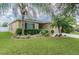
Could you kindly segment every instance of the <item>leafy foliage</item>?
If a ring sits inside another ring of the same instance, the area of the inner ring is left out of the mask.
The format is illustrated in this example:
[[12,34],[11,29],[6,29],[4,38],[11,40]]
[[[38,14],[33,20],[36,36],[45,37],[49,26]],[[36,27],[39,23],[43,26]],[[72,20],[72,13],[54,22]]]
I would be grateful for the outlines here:
[[52,27],[55,27],[53,26],[58,27],[58,26],[63,29],[60,29],[61,32],[65,32],[68,33],[73,31],[74,29],[73,25],[75,25],[75,22],[73,17],[71,16],[69,16],[65,18],[64,16],[59,16],[61,17],[55,17],[51,24]]
[[[24,35],[28,35],[28,34],[32,35],[39,34],[41,30],[39,29],[25,29],[24,31]],[[17,36],[18,35],[22,35],[22,29],[20,28],[19,27],[16,31]]]
[[[52,21],[50,25],[53,27],[55,26],[56,28],[57,26],[60,33],[61,29],[62,28],[63,28],[63,32],[68,31],[66,30],[69,30],[65,28],[69,28],[70,29],[71,27],[71,30],[73,26],[71,26],[75,24],[74,21],[75,23],[75,19],[73,19],[73,15],[75,15],[75,11],[77,11],[78,7],[77,9],[77,4],[73,3],[62,3],[58,4],[58,3],[53,5],[52,3],[47,3],[49,4],[36,4],[36,5],[39,10],[42,9],[43,12],[46,12],[51,15]],[[55,7],[55,8],[54,9],[54,7]],[[49,12],[48,13],[48,11],[49,11]],[[65,30],[65,31],[64,31],[64,30]]]
[[26,29],[24,32],[25,35],[29,34],[32,35],[39,34],[41,30],[39,29]]
[[42,29],[40,33],[41,34],[44,36],[48,36],[49,35],[48,30],[44,29]]
[[[39,11],[39,13],[42,12],[42,15],[43,13],[46,13],[47,15],[51,16],[52,19],[52,24],[51,25],[53,27],[55,26],[59,28],[59,32],[61,27],[63,28],[63,32],[65,28],[71,28],[72,27],[71,25],[72,25],[73,22],[75,22],[75,21],[71,20],[71,16],[73,17],[73,15],[75,15],[75,12],[78,11],[78,8],[79,6],[77,6],[78,4],[75,4],[75,3],[60,3],[60,4],[55,4],[54,5],[52,3],[36,3],[34,4],[32,3],[29,5],[32,6],[33,8],[36,8]],[[28,15],[28,11],[27,8],[33,9],[32,8],[28,6],[28,4],[27,3],[18,3],[16,4],[19,8],[22,18],[22,20],[25,20],[25,16]],[[8,9],[12,5],[7,3],[0,4],[0,10],[3,10],[4,11],[5,9]],[[22,32],[24,31],[24,23],[22,25],[23,28],[22,28]],[[35,15],[35,12],[34,12],[34,15]],[[26,7],[28,7],[26,8]],[[57,9],[55,10],[55,9]],[[77,14],[77,13],[76,13]],[[70,18],[69,17],[70,17]],[[24,34],[24,33],[23,34]]]
[[17,36],[18,35],[22,35],[22,29],[21,28],[17,28],[16,31]]
[[8,27],[8,23],[4,22],[2,25],[2,27]]
[[65,28],[64,27],[63,32],[68,33],[75,31],[73,30],[75,29],[71,26],[69,26]]

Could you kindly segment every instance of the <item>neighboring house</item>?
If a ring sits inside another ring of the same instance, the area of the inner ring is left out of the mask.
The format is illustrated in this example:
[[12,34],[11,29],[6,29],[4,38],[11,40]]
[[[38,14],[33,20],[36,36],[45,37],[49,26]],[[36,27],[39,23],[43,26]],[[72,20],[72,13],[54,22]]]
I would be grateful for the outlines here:
[[18,28],[22,28],[22,22],[25,23],[25,29],[48,29],[48,28],[50,21],[46,21],[38,20],[26,19],[25,21],[18,19],[16,20],[15,20],[9,24],[9,31],[13,33],[15,33],[16,29]]

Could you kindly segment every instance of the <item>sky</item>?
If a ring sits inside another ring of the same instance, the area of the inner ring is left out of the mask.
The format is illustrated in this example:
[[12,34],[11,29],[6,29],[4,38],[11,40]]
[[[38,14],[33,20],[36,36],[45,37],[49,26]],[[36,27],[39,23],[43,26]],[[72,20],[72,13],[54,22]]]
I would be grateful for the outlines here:
[[[15,20],[15,16],[13,14],[13,10],[11,9],[10,8],[6,14],[5,12],[5,15],[0,16],[0,24],[3,24],[5,22],[9,23],[14,20]],[[38,12],[36,9],[37,14],[37,18],[40,20],[46,21],[50,21],[51,18],[45,14],[41,14],[39,17]],[[79,16],[76,17],[77,24],[79,24]],[[17,18],[21,18],[19,14]],[[33,14],[31,10],[30,9],[30,13]],[[19,11],[18,13],[20,14]],[[16,11],[16,10],[15,9],[15,11]]]
[[76,19],[79,23],[79,16],[77,16]]
[[14,15],[12,14],[12,10],[10,8],[7,13],[4,15],[0,16],[0,23],[8,22],[6,23],[8,23],[13,20]]
[[79,25],[79,16],[76,16],[76,20],[78,25]]
[[[5,12],[5,15],[0,16],[0,24],[3,24],[5,22],[9,23],[14,20],[15,20],[15,16],[13,14],[13,10],[11,9],[10,8],[6,14]],[[44,15],[44,14],[39,16],[37,13],[37,17],[39,20],[50,21],[50,17],[46,15]],[[19,14],[17,18],[21,18]],[[30,12],[32,13],[31,9]]]

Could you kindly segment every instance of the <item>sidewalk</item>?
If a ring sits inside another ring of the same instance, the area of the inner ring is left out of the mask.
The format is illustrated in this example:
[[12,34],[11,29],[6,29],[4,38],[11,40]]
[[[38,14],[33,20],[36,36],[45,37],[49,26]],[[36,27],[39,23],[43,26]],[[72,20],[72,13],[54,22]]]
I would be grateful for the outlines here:
[[73,34],[62,33],[62,35],[66,35],[68,37],[75,38],[79,38],[79,35]]

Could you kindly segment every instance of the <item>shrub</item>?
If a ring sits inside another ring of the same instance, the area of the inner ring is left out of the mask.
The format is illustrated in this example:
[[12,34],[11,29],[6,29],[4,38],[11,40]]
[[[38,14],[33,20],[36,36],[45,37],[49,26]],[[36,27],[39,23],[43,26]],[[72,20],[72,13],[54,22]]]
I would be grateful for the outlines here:
[[41,30],[39,29],[26,29],[24,32],[25,35],[29,34],[32,35],[39,34]]
[[41,30],[41,32],[40,32],[42,35],[47,36],[49,35],[48,30],[43,30],[45,29]]
[[26,29],[25,31],[24,29],[24,35],[27,35],[28,34]]
[[74,29],[74,28],[70,26],[64,29],[65,34],[66,33],[69,33],[75,30]]
[[17,36],[18,35],[22,35],[22,29],[21,28],[17,28],[16,31]]
[[[28,34],[32,35],[39,34],[41,30],[39,29],[25,29],[24,31],[24,35],[28,35]],[[22,35],[22,29],[20,28],[19,27],[16,31],[17,36],[18,35]]]

